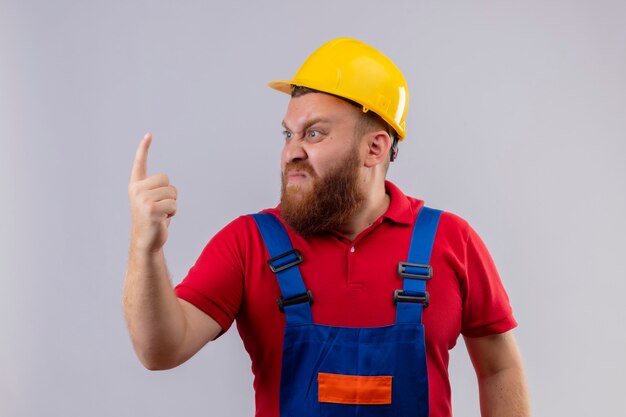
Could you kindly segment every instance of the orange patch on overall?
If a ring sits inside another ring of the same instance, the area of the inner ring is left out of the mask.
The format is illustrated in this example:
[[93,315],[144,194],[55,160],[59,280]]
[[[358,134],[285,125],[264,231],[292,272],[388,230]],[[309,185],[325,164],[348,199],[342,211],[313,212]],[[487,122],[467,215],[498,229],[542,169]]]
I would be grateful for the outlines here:
[[391,404],[392,400],[392,376],[358,376],[324,373],[320,372],[318,375],[318,398],[319,402],[357,405],[380,405]]

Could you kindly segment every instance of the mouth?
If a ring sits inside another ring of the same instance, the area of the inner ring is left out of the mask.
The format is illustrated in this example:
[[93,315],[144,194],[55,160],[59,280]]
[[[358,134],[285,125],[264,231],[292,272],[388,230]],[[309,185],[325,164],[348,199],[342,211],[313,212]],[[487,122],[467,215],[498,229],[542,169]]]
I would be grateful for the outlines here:
[[302,171],[296,170],[289,170],[286,175],[287,183],[293,183],[295,184],[304,182],[309,177],[307,173]]

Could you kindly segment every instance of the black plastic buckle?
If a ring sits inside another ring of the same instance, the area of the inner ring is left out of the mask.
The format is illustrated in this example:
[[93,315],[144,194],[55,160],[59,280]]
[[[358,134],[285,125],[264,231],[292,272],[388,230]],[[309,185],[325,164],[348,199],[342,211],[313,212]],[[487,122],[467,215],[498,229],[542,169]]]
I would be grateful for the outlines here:
[[[406,278],[426,280],[430,280],[432,277],[432,268],[430,265],[422,264],[418,264],[406,262],[398,262],[398,273],[402,278]],[[411,271],[412,268],[416,268],[425,269],[427,273],[422,273],[418,271]]]
[[423,304],[424,308],[428,306],[430,301],[430,297],[427,290],[423,296],[419,295],[414,295],[406,294],[402,289],[398,289],[394,291],[394,303],[396,306],[398,302],[403,302],[412,303]]
[[[267,261],[270,268],[272,272],[277,273],[296,265],[300,264],[303,260],[301,253],[297,249],[293,249],[289,251],[272,258]],[[282,260],[291,255],[295,255],[295,260],[286,263],[282,265],[276,266],[273,263]]]
[[307,289],[306,293],[302,294],[286,299],[281,296],[276,300],[281,313],[284,313],[284,307],[296,304],[307,302],[310,304],[313,304],[313,299],[311,291]]

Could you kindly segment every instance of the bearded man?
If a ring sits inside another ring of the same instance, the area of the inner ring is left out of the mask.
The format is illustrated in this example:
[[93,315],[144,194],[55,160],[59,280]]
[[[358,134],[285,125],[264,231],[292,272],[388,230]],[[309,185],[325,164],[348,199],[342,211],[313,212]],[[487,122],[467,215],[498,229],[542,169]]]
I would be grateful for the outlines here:
[[459,216],[426,207],[423,201],[405,195],[385,177],[391,161],[397,156],[397,144],[406,137],[405,123],[408,100],[406,81],[394,64],[377,50],[355,39],[335,39],[313,52],[292,80],[271,82],[270,87],[292,94],[282,123],[285,142],[281,158],[282,186],[280,206],[234,220],[211,239],[183,281],[173,290],[165,264],[163,250],[170,221],[176,210],[176,191],[165,175],[147,176],[146,165],[151,136],[147,134],[137,150],[129,187],[132,221],[131,245],[124,303],[131,338],[141,362],[149,369],[169,369],[186,361],[208,342],[219,337],[235,322],[252,362],[257,417],[302,416],[452,416],[447,354],[462,333],[478,377],[483,416],[529,416],[528,403],[521,359],[511,330],[517,325],[493,261],[477,233]]

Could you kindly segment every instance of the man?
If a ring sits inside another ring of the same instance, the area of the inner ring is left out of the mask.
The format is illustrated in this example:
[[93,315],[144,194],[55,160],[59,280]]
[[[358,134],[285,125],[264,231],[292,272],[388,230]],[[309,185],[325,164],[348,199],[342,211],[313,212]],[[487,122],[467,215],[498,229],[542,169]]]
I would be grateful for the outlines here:
[[336,39],[322,46],[309,57],[292,80],[271,82],[269,86],[292,95],[283,122],[285,142],[282,154],[282,204],[257,215],[239,217],[212,238],[183,282],[173,290],[162,253],[170,221],[176,210],[176,191],[164,174],[147,177],[146,168],[151,135],[146,135],[138,148],[128,188],[133,222],[124,304],[131,338],[141,362],[149,369],[166,369],[178,366],[230,327],[234,320],[252,361],[257,416],[451,416],[450,388],[447,374],[448,352],[462,333],[478,377],[482,416],[529,416],[522,364],[511,329],[516,326],[507,297],[490,256],[477,234],[460,217],[424,207],[423,201],[406,196],[385,178],[390,162],[397,156],[397,142],[404,138],[408,95],[404,77],[391,61],[374,48],[352,39]]

